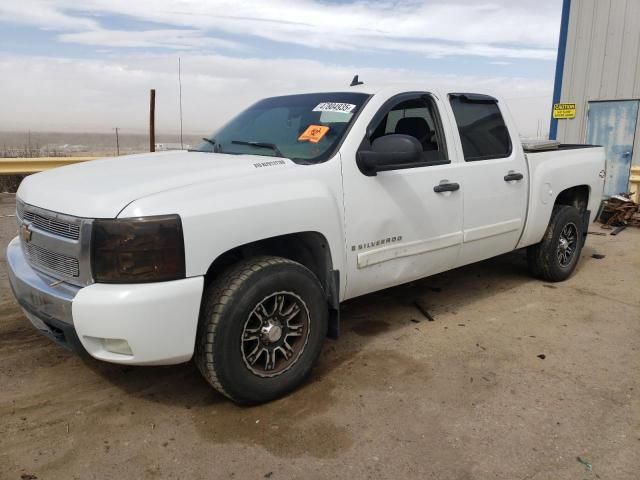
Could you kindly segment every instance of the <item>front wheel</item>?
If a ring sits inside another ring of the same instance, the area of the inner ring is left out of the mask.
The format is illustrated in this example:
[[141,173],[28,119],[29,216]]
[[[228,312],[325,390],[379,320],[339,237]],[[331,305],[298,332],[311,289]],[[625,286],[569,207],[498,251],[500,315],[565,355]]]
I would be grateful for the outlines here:
[[205,290],[195,354],[196,365],[209,383],[222,394],[239,404],[259,404],[283,396],[301,384],[309,374],[319,355],[322,344],[327,333],[328,310],[322,287],[314,274],[303,265],[281,257],[258,257],[240,262],[225,272]]
[[578,262],[584,242],[584,234],[582,230],[582,218],[579,211],[574,206],[558,205],[553,210],[551,219],[541,243],[528,247],[527,252],[528,262],[530,269],[535,276],[547,281],[556,282],[566,280],[574,271]]

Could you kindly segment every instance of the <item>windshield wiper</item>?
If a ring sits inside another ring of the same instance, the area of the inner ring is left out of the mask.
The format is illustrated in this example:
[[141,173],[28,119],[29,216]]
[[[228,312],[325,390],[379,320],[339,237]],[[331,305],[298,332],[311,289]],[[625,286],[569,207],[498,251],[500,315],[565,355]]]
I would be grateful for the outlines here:
[[270,149],[279,157],[284,157],[283,153],[279,149],[275,144],[271,143],[251,141],[232,140],[230,143],[240,145],[246,145],[255,147],[260,148]]
[[209,153],[220,153],[220,149],[219,146],[215,140],[216,139],[210,139],[202,136],[202,140],[210,144],[214,147],[211,152],[205,150],[191,149],[187,150],[190,152]]

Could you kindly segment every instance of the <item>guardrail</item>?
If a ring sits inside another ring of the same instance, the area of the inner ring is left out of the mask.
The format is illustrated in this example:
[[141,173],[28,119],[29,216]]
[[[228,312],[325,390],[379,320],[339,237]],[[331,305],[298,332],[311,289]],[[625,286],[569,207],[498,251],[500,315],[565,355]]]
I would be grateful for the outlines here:
[[63,166],[92,160],[99,157],[41,157],[37,158],[0,158],[0,175],[11,175],[35,173]]

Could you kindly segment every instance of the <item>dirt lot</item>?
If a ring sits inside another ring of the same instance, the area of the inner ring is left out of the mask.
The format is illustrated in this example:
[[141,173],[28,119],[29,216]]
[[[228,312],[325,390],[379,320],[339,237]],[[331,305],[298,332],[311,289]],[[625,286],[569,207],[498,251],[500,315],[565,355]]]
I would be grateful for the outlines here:
[[[628,229],[618,236],[594,236],[589,239],[577,274],[564,284],[549,285],[529,278],[522,254],[513,254],[345,303],[343,333],[339,341],[328,341],[317,369],[308,384],[288,398],[257,408],[238,408],[218,395],[205,384],[192,364],[162,368],[132,368],[81,360],[35,333],[12,300],[3,257],[0,272],[0,479],[233,478],[237,479],[344,478],[500,479],[638,479],[640,453],[640,231]],[[0,218],[2,252],[15,230],[13,217]],[[0,194],[0,216],[13,212],[13,196]],[[414,305],[421,301],[435,320],[429,322]],[[595,251],[607,256],[599,261],[590,257]]]

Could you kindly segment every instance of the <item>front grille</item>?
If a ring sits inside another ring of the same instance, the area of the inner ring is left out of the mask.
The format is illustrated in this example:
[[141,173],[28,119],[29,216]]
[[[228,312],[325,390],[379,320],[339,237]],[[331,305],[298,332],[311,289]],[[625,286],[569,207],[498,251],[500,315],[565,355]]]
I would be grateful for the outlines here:
[[16,204],[17,222],[24,254],[29,263],[36,269],[70,284],[84,286],[93,283],[90,266],[89,249],[91,242],[92,219],[78,217],[45,209],[25,203],[17,197]]
[[57,253],[27,242],[23,244],[24,250],[32,265],[42,267],[61,274],[72,277],[78,277],[80,273],[78,259]]
[[59,220],[53,216],[49,216],[18,208],[18,214],[24,221],[29,222],[35,227],[41,230],[55,235],[74,240],[78,240],[80,233],[80,225]]

